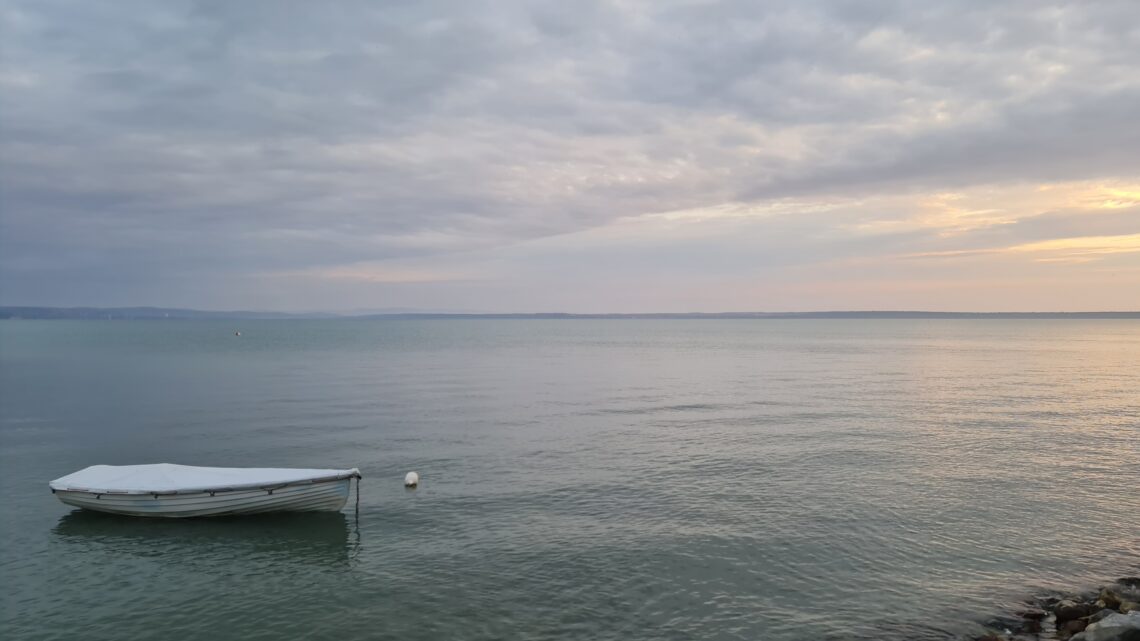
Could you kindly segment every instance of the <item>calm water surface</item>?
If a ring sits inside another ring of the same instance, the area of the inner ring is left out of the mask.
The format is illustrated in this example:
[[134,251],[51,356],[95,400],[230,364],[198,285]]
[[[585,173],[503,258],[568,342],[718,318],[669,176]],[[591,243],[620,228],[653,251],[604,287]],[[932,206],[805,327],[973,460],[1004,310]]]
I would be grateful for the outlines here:
[[[793,639],[948,639],[975,632],[979,621],[1036,589],[1078,587],[1140,570],[1140,323],[1133,321],[896,320],[630,321],[442,321],[0,322],[0,629],[6,639]],[[174,522],[122,519],[72,511],[51,497],[46,482],[90,464],[153,463],[230,466],[360,467],[364,474],[359,512]],[[416,492],[402,489],[403,473],[415,469],[424,480]]]

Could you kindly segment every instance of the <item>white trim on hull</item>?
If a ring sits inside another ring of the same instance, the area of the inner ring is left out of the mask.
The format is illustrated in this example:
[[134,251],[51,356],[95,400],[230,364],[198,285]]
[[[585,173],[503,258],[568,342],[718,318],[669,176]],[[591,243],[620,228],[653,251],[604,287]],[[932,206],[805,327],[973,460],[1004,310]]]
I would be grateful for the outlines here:
[[59,500],[65,504],[86,509],[123,515],[176,518],[249,514],[285,511],[338,511],[343,508],[349,496],[351,480],[356,477],[325,479],[273,487],[168,493],[99,493],[87,491],[52,490]]

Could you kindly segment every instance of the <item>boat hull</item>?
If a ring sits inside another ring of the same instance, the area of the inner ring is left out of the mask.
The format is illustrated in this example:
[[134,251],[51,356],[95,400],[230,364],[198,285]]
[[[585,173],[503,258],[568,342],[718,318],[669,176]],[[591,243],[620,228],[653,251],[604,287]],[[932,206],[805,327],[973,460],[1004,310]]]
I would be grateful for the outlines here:
[[55,496],[65,504],[90,510],[123,515],[168,518],[181,518],[238,515],[279,512],[338,511],[344,507],[350,494],[351,478],[342,478],[271,488],[258,488],[207,490],[191,492],[142,494],[136,493],[100,493],[71,490],[54,490]]

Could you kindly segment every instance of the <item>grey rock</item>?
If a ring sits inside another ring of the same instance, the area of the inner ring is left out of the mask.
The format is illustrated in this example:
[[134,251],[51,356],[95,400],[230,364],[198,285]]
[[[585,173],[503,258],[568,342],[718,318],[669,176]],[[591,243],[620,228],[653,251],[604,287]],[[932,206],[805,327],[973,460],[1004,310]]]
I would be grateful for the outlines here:
[[1058,625],[1058,636],[1064,635],[1065,637],[1084,631],[1089,623],[1083,619],[1074,619]]
[[1080,603],[1070,599],[1066,599],[1061,601],[1054,606],[1054,612],[1059,629],[1063,623],[1087,616],[1096,610],[1092,604]]
[[1122,601],[1121,597],[1111,589],[1107,588],[1103,588],[1099,594],[1099,601],[1104,603],[1104,607],[1114,610],[1118,609]]
[[1027,620],[1040,621],[1044,619],[1048,614],[1043,610],[1038,608],[1028,608],[1018,613],[1022,618]]
[[1117,614],[1115,610],[1107,608],[1105,608],[1087,617],[1088,623],[1096,623],[1113,614]]
[[1140,612],[1133,612],[1128,614],[1112,613],[1099,621],[1088,626],[1083,633],[1082,641],[1140,641]]

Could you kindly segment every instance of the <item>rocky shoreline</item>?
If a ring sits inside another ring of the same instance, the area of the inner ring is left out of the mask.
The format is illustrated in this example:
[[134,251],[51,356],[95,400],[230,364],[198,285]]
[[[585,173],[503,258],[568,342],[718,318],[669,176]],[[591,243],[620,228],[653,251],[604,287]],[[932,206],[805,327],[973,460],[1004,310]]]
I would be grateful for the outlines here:
[[1095,591],[1067,594],[1052,594],[1035,597],[1026,601],[1021,608],[1010,616],[992,622],[987,633],[972,639],[980,641],[1140,641],[1140,577],[1124,577]]

